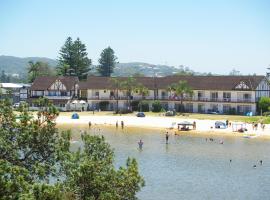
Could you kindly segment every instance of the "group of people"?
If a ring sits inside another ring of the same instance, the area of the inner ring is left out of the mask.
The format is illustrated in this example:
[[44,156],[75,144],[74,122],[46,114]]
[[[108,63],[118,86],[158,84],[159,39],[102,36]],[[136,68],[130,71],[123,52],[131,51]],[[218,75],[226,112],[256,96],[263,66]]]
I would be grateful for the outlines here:
[[[252,130],[253,130],[257,131],[258,127],[258,123],[254,123],[253,121],[252,126]],[[261,123],[261,128],[264,132],[265,126],[265,124]]]
[[[123,130],[124,126],[124,121],[121,121],[121,127]],[[118,119],[116,122],[116,128],[118,128]]]

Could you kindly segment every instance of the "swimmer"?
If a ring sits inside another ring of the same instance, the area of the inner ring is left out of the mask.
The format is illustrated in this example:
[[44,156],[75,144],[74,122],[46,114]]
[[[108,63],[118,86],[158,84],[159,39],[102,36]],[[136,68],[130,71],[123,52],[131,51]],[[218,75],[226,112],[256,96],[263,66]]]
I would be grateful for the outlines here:
[[258,166],[254,165],[253,164],[253,168],[256,168]]
[[166,135],[166,144],[168,144],[169,134],[167,130]]
[[230,164],[232,161],[232,159],[230,159]]
[[139,143],[138,141],[139,149],[142,149],[143,145],[143,143],[141,139],[140,139]]
[[262,165],[263,161],[261,159],[260,161],[260,165]]

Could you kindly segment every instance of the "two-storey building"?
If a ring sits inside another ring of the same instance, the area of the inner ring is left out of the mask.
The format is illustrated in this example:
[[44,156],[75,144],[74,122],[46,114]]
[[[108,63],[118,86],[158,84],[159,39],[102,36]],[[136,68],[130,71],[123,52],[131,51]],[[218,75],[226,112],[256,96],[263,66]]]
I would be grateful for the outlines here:
[[77,97],[78,86],[78,82],[79,82],[78,78],[73,76],[58,76],[60,77],[52,76],[54,77],[46,76],[40,76],[42,77],[37,77],[30,88],[29,95],[29,97],[27,101],[29,104],[31,109],[35,109],[36,108],[35,101],[36,100],[40,97],[45,97],[49,99],[53,104],[61,110],[64,111],[69,110],[71,104],[72,99]]
[[[167,111],[174,109],[179,110],[181,102],[180,101],[181,98],[175,94],[175,92],[169,90],[169,86],[180,81],[186,81],[188,85],[193,89],[193,96],[184,96],[183,101],[184,108],[186,112],[194,112],[205,113],[209,112],[245,114],[251,112],[254,114],[256,113],[256,104],[261,96],[269,96],[270,87],[267,79],[263,76],[178,76],[156,77],[139,77],[135,78],[136,82],[141,84],[149,89],[149,95],[143,97],[137,90],[133,91],[131,95],[127,95],[127,92],[116,86],[110,77],[99,77],[89,76],[86,82],[79,82],[79,94],[81,98],[87,100],[90,109],[98,109],[101,102],[108,102],[107,110],[114,110],[118,101],[119,108],[125,108],[127,105],[127,100],[132,101],[138,101],[143,99],[149,102],[150,106],[153,100],[159,100]],[[120,81],[126,80],[127,78],[121,76]]]

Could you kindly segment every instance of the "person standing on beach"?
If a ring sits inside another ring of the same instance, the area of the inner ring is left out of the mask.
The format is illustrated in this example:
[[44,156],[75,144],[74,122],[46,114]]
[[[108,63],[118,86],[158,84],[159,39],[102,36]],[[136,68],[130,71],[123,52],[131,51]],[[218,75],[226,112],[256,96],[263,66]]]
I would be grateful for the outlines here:
[[194,121],[193,124],[193,129],[196,130],[196,121]]
[[226,126],[228,129],[229,122],[227,118],[226,122]]
[[91,121],[89,121],[88,126],[89,124],[89,128],[90,130],[92,123],[91,125]]
[[124,121],[121,121],[121,127],[123,130],[124,126]]
[[169,134],[167,130],[165,137],[166,137],[166,144],[168,144],[169,136]]
[[118,119],[116,122],[116,128],[118,128]]

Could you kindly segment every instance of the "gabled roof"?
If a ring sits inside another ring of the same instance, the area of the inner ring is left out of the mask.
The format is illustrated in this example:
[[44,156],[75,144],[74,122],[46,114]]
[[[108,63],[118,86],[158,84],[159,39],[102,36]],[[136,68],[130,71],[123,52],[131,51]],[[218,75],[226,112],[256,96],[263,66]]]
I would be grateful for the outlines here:
[[60,77],[54,76],[40,76],[35,79],[30,89],[31,90],[46,90],[57,80],[59,80],[66,86],[67,90],[71,90],[74,89],[74,85],[79,82],[78,77],[72,76],[58,76]]
[[[190,87],[194,90],[237,90],[235,87],[243,81],[248,87],[247,91],[248,90],[255,90],[259,84],[265,77],[263,76],[169,76],[165,77],[135,77],[136,81],[142,84],[149,89],[155,89],[153,88],[163,89],[167,89],[167,87],[173,83],[177,83],[181,80],[187,82]],[[88,89],[112,89],[116,87],[113,85],[110,77],[101,77],[89,76],[87,80],[83,82],[79,82],[79,89],[85,90]],[[118,79],[122,80],[126,80],[128,77],[119,77]]]

